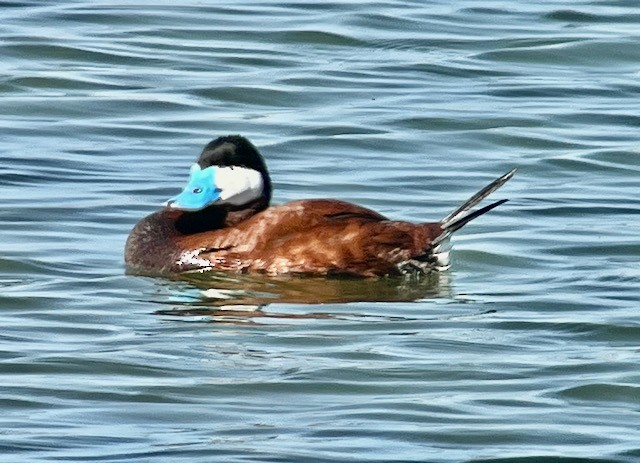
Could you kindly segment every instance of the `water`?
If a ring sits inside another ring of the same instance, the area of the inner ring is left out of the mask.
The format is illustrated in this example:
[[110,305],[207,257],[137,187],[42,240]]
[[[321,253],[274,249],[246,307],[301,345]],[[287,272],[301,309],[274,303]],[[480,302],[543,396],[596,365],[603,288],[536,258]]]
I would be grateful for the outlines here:
[[[640,9],[635,1],[456,2],[399,0],[386,2],[232,2],[4,1],[0,6],[0,177],[2,184],[0,246],[0,461],[206,462],[241,461],[627,462],[640,460],[640,362],[638,231]],[[263,150],[273,175],[276,202],[313,197],[334,197],[356,202],[402,220],[437,220],[490,180],[516,166],[520,173],[494,197],[512,200],[457,234],[452,272],[423,281],[385,280],[374,282],[219,277],[173,281],[125,275],[122,259],[123,242],[134,223],[180,189],[201,147],[212,138],[227,133],[243,133]]]

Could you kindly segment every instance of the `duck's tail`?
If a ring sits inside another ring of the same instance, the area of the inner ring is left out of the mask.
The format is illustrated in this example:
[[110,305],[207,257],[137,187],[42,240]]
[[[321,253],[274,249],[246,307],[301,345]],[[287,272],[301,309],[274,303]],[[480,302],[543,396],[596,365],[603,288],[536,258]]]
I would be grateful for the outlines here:
[[[474,211],[468,212],[492,193],[504,185],[509,180],[513,177],[517,169],[515,168],[495,180],[482,189],[459,207],[440,221],[440,226],[444,231],[443,235],[450,235],[461,228],[472,220],[482,215],[509,200],[505,199],[500,200]],[[438,237],[438,241],[445,238]]]
[[515,168],[492,182],[439,222],[442,232],[431,244],[430,251],[431,261],[435,264],[434,268],[438,270],[444,270],[450,267],[450,248],[449,239],[452,234],[463,227],[469,222],[509,200],[503,199],[490,204],[474,211],[472,209],[493,192],[505,184],[508,180],[512,178],[516,171]]

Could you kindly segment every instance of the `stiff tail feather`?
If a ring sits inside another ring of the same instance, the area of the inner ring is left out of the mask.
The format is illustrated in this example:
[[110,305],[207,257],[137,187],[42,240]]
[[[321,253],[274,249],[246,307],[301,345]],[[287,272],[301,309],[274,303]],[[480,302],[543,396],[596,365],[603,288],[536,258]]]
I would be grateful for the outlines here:
[[[470,211],[489,195],[502,186],[516,173],[515,168],[492,182],[439,222],[439,226],[442,231],[440,235],[432,241],[429,247],[424,253],[399,264],[398,268],[401,273],[409,274],[417,271],[425,273],[432,271],[444,271],[450,267],[450,251],[451,247],[449,239],[450,235],[475,219],[507,201],[507,199],[499,200],[474,211]],[[430,226],[435,224],[426,224]]]
[[459,207],[440,221],[440,225],[444,232],[434,241],[434,245],[446,239],[453,233],[461,228],[474,219],[488,212],[498,206],[509,200],[503,199],[471,212],[468,212],[492,193],[504,185],[509,180],[513,177],[517,169],[515,168],[495,180],[482,189]]

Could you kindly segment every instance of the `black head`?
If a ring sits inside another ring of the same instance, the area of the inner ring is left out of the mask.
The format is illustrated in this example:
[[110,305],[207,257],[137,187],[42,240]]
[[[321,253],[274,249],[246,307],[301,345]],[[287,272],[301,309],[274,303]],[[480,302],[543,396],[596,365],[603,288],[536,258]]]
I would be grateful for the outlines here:
[[197,162],[202,169],[215,165],[223,167],[232,167],[236,166],[250,168],[259,172],[262,174],[264,185],[264,195],[268,203],[271,199],[272,191],[272,187],[270,177],[264,159],[257,149],[249,140],[242,136],[238,135],[230,135],[220,137],[208,143],[201,153]]
[[262,175],[263,183],[263,191],[261,197],[246,205],[240,206],[218,206],[214,205],[198,211],[183,213],[175,222],[174,226],[179,233],[187,235],[232,226],[265,209],[269,206],[272,193],[272,187],[265,161],[255,146],[244,137],[237,135],[230,135],[217,138],[206,145],[199,157],[197,162],[202,170],[213,165],[223,167],[241,167],[253,169]]

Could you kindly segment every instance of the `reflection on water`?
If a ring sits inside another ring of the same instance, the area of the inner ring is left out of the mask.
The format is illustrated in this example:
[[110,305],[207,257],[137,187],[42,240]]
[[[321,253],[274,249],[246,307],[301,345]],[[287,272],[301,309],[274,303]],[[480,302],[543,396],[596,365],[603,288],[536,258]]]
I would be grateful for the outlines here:
[[223,320],[227,321],[231,318],[243,321],[253,318],[283,318],[291,319],[312,318],[319,319],[333,317],[330,313],[313,311],[308,313],[281,313],[263,310],[271,304],[341,304],[363,302],[411,302],[419,300],[451,297],[451,278],[449,272],[435,272],[425,275],[417,275],[371,279],[351,278],[247,275],[209,272],[202,273],[187,273],[176,277],[176,282],[188,283],[171,287],[171,293],[162,296],[162,302],[172,304],[174,308],[158,310],[156,314],[177,316],[206,315],[217,321]]

